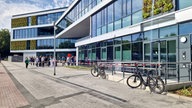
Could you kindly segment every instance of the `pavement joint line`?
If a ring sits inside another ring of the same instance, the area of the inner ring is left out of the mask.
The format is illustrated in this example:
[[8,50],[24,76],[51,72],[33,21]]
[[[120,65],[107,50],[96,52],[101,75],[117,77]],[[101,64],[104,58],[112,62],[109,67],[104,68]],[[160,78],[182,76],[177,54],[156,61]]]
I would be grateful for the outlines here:
[[80,74],[78,75],[73,75],[60,77],[58,78],[68,79],[69,78],[73,78],[81,76],[85,76],[89,74]]
[[33,72],[47,76],[48,79],[55,81],[59,83],[63,83],[64,82],[72,85],[75,86],[82,88],[86,90],[93,91],[106,96],[112,98],[116,100],[125,103],[123,102],[127,102],[127,100],[123,99],[120,98],[106,93],[104,93],[100,91],[86,87],[78,84],[67,81],[61,78],[56,78],[46,74],[41,73],[37,71],[29,69],[32,70],[29,72]]
[[13,82],[16,86],[17,88],[21,93],[27,100],[30,104],[34,101],[38,101],[37,100],[24,86],[19,82],[17,80],[12,74],[12,73],[9,72],[9,71],[4,64],[2,64],[9,76]]

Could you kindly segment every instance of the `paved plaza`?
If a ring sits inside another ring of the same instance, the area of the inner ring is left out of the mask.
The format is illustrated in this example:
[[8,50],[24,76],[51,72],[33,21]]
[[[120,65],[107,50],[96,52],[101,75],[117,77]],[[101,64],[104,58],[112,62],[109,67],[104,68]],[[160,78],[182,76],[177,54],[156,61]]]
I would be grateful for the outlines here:
[[89,70],[82,70],[72,69],[64,67],[56,67],[56,76],[53,76],[53,67],[37,67],[29,65],[27,70],[24,63],[15,63],[3,61],[0,65],[0,108],[191,108],[192,102],[190,101],[176,98],[165,95],[160,95],[151,93],[147,91],[140,89],[132,89],[124,84],[119,83],[99,78],[92,77]]

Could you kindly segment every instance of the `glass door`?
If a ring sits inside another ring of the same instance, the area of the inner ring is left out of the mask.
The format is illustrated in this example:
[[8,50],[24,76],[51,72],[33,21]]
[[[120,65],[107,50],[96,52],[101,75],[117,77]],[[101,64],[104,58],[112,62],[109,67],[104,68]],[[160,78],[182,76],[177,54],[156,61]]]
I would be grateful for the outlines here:
[[119,61],[121,61],[121,45],[116,45],[118,46],[114,46],[114,60]]
[[144,59],[142,59],[146,62],[176,62],[176,40],[160,40],[162,41],[150,42],[144,42],[143,49],[144,49],[143,56]]

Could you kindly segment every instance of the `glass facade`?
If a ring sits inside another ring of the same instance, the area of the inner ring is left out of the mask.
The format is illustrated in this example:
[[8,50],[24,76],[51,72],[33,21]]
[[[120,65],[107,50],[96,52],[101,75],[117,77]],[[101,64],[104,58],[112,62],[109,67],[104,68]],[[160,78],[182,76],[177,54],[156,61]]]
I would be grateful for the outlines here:
[[29,38],[42,37],[47,36],[45,37],[49,36],[53,36],[54,34],[54,28],[52,27],[42,27],[40,28],[34,28],[20,29],[13,30],[13,39],[20,39]]
[[55,21],[58,20],[61,16],[63,13],[64,12],[58,12],[56,13],[47,14],[43,15],[37,16],[37,25],[48,24],[52,24],[54,20]]
[[[188,29],[184,29],[187,27],[190,27],[192,23],[190,22],[185,22],[187,23],[178,24],[156,29],[143,32],[125,36],[120,37],[91,44],[82,46],[79,47],[79,52],[80,56],[79,60],[82,61],[87,61],[84,59],[88,58],[87,60],[91,61],[95,61],[95,59],[90,59],[96,57],[98,61],[144,61],[154,61],[152,62],[163,61],[176,62],[176,44],[177,36],[181,34],[185,34],[183,32],[191,33],[192,31],[192,30]],[[165,39],[169,37],[169,40]],[[90,50],[94,48],[94,51]],[[93,47],[93,44],[97,44],[95,45]],[[91,53],[94,52],[94,54]],[[95,53],[96,50],[96,55]]]
[[92,26],[91,28],[92,34],[91,32],[92,36],[93,37],[110,32],[116,30],[121,29],[121,28],[129,26],[133,24],[136,24],[143,21],[142,14],[142,10],[143,2],[140,0],[116,0],[116,1],[104,8],[103,9],[92,16],[92,23],[91,21]]
[[80,18],[85,14],[90,11],[90,10],[102,1],[103,0],[79,0],[79,2],[74,6],[76,7],[73,7],[69,13],[61,20],[57,26],[59,27],[56,33],[58,34],[59,33],[74,22]]
[[179,9],[182,9],[187,7],[192,6],[192,1],[190,0],[175,0],[178,1],[178,5]]
[[[68,48],[75,48],[75,45],[76,39],[56,39],[56,47],[57,49]],[[43,40],[37,40],[37,49],[53,49],[54,47],[54,40],[52,39],[45,39]]]

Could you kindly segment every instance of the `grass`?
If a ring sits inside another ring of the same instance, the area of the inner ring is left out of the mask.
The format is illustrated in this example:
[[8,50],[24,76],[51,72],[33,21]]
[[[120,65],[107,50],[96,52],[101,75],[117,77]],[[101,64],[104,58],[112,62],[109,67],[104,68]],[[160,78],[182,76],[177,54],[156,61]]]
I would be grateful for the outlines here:
[[92,67],[79,66],[65,66],[68,68],[76,69],[80,70],[78,69],[83,70],[90,70],[91,68]]
[[188,97],[192,97],[192,86],[187,88],[184,87],[183,89],[177,90],[173,93],[175,93],[179,95],[187,96]]

